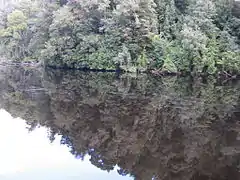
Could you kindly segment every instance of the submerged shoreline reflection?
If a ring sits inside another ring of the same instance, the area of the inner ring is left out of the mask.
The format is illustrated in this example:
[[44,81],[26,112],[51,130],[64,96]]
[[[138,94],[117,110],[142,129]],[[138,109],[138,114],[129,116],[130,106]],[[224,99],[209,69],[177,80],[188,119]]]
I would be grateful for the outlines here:
[[[26,125],[25,121],[19,118],[14,118],[4,110],[0,108],[0,150],[1,148],[0,157],[1,160],[0,165],[0,176],[1,180],[7,179],[8,180],[29,180],[36,179],[34,180],[53,179],[63,180],[74,179],[104,179],[108,178],[119,179],[123,179],[118,175],[116,166],[114,171],[108,173],[94,167],[89,161],[90,157],[86,155],[83,161],[75,158],[69,152],[69,148],[60,144],[61,135],[56,135],[56,138],[51,144],[48,138],[48,129],[44,127],[37,128],[33,131],[29,132],[27,128],[30,125]],[[130,177],[124,177],[124,179],[131,179]]]
[[144,179],[175,180],[219,180],[240,179],[240,86],[239,82],[223,85],[213,80],[204,83],[197,79],[187,78],[156,78],[144,75],[122,75],[116,78],[115,74],[107,73],[91,73],[71,71],[38,70],[11,67],[2,69],[0,73],[0,107],[6,110],[14,117],[22,117],[29,126],[29,131],[34,131],[39,126],[47,128],[49,142],[55,142],[57,135],[61,134],[60,143],[66,145],[75,158],[80,159],[89,156],[89,162],[103,172],[114,172],[115,166],[119,166],[118,172],[119,176],[127,179],[129,175],[136,180]]

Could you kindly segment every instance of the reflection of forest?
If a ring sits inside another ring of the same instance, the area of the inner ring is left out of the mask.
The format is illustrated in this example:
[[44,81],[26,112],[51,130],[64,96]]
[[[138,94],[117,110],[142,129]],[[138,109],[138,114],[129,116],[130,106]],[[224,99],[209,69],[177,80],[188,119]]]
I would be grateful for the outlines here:
[[63,72],[37,71],[11,67],[0,70],[0,108],[4,108],[14,116],[19,116],[25,119],[34,128],[39,124],[52,128],[49,137],[53,141],[55,132],[63,134],[62,143],[69,145],[74,155],[83,156],[87,153],[91,155],[91,162],[96,166],[104,170],[111,170],[117,163],[122,169],[118,171],[120,175],[130,174],[139,179],[153,179],[172,180],[176,179],[185,180],[215,180],[240,179],[240,130],[239,97],[240,87],[238,83],[226,86],[218,86],[212,82],[204,85],[198,81],[194,83],[186,78],[172,78],[156,79],[146,76],[134,77],[124,76],[118,77],[114,74],[102,73]]

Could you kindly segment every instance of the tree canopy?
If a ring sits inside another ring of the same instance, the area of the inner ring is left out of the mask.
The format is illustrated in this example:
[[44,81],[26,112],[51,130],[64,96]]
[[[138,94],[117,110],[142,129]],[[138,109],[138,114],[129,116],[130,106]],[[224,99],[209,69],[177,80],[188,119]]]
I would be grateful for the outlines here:
[[0,28],[1,50],[2,54],[11,59],[22,61],[41,61],[44,65],[59,68],[72,68],[77,69],[82,68],[111,70],[118,66],[127,71],[131,71],[154,69],[170,72],[183,72],[215,74],[218,72],[226,72],[230,74],[235,74],[240,72],[240,36],[239,32],[240,25],[240,21],[237,9],[240,7],[239,3],[232,0],[124,0],[42,0],[23,0],[18,3],[4,10],[1,14],[1,24]]

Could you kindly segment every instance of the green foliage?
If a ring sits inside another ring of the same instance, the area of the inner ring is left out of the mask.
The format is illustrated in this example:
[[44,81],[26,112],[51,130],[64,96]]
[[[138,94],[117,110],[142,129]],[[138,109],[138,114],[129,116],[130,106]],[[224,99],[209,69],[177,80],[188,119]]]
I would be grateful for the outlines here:
[[0,30],[0,36],[2,45],[4,45],[4,50],[8,52],[5,54],[7,54],[15,58],[21,58],[25,56],[25,51],[24,47],[21,42],[22,41],[24,41],[26,33],[25,32],[27,28],[27,18],[22,11],[18,10],[13,10],[7,17],[7,27]]
[[155,68],[160,69],[162,67],[163,63],[163,46],[162,42],[160,38],[160,36],[156,35],[152,34],[154,35],[150,35],[151,44],[149,46],[147,53],[150,64],[150,68]]
[[20,3],[13,6],[11,11],[3,13],[4,16],[0,18],[6,21],[0,30],[0,42],[2,47],[1,52],[10,59],[23,61],[26,58],[35,60],[40,57],[39,54],[39,48],[44,48],[45,43],[48,38],[48,33],[50,24],[49,19],[53,18],[50,16],[46,17],[45,15],[49,15],[49,11],[51,5],[46,6],[45,3],[38,1],[22,0]]
[[148,63],[147,57],[146,54],[146,50],[144,49],[141,54],[140,54],[138,58],[137,63],[139,67],[146,67]]
[[164,63],[162,68],[164,72],[165,71],[172,73],[170,72],[177,72],[177,69],[174,63],[173,63],[171,58],[170,55],[166,55],[168,56],[164,59]]
[[240,71],[240,61],[239,63],[240,56],[240,52],[235,52],[230,51],[222,53],[222,62],[223,70],[228,71],[230,73],[236,73]]
[[236,74],[239,70],[239,46],[240,42],[239,29],[240,19],[232,15],[233,2],[228,0],[141,0],[137,1],[131,0],[125,0],[121,1],[117,0],[79,1],[36,1],[24,0],[18,4],[9,12],[4,12],[0,20],[1,24],[0,29],[1,46],[1,51],[10,58],[19,60],[28,59],[33,59],[44,62],[45,66],[73,68],[108,69],[114,69],[118,66],[126,71],[135,72],[139,70],[144,72],[148,69],[155,69],[172,72],[182,71],[187,72],[215,74],[220,71],[227,71]]
[[7,20],[7,25],[10,30],[15,31],[19,31],[26,30],[27,26],[27,18],[22,11],[18,10],[14,10],[13,12],[8,15]]

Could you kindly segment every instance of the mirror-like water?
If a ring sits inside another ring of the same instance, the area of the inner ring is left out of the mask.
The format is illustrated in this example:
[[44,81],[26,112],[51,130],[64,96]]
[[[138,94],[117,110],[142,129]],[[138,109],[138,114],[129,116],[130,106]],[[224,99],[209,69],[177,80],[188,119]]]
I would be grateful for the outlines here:
[[130,179],[189,180],[215,180],[240,179],[240,86],[239,82],[220,84],[213,80],[203,81],[199,79],[183,78],[156,78],[143,75],[136,76],[126,75],[117,76],[111,73],[99,73],[67,72],[48,70],[37,70],[12,67],[0,67],[0,130],[1,135],[0,174],[1,179],[52,179]]
[[96,179],[96,177],[103,180],[108,178],[120,180],[121,179],[132,179],[129,177],[124,178],[118,175],[117,171],[119,168],[115,166],[115,170],[108,173],[104,172],[90,164],[89,160],[90,158],[87,154],[83,161],[76,158],[71,154],[66,146],[60,145],[61,136],[56,134],[56,139],[54,142],[50,143],[48,138],[49,130],[43,127],[38,128],[31,132],[28,131],[29,125],[26,125],[25,121],[19,118],[14,118],[4,110],[0,110],[0,140],[1,142],[0,147],[1,151],[0,156],[1,161],[0,166],[0,176],[1,180],[36,180],[55,179],[59,180],[78,179]]

